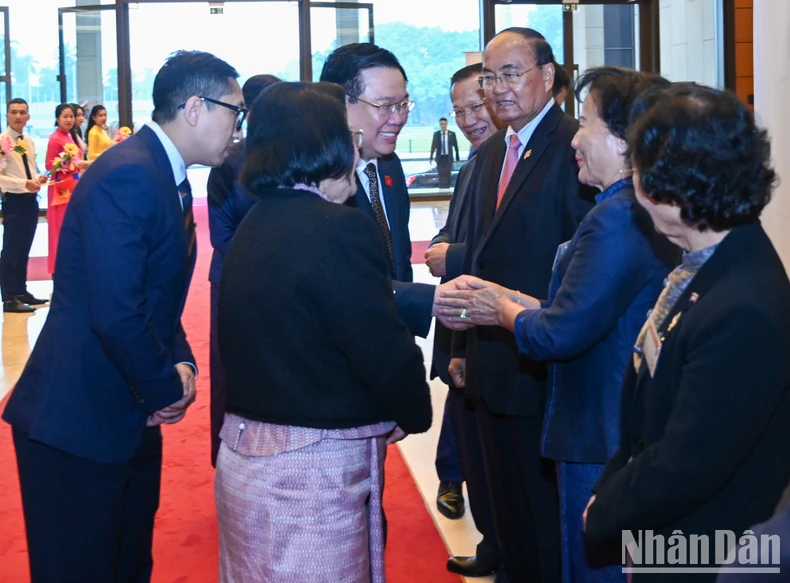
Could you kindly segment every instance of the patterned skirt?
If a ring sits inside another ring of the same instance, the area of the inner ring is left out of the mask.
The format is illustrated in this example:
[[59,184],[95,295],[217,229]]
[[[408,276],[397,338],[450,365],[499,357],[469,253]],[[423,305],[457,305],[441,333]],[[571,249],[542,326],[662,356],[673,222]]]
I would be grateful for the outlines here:
[[322,581],[337,583],[383,583],[385,579],[381,500],[386,435],[394,428],[393,422],[345,430],[322,430],[257,423],[229,414],[225,420],[221,436],[223,440],[217,462],[215,489],[220,535],[220,583],[310,583]]

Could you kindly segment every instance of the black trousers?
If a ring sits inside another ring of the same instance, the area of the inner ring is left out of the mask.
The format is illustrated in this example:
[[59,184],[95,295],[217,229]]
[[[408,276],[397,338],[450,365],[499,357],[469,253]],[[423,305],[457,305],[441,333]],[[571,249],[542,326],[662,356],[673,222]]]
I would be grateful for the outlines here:
[[542,431],[542,417],[503,416],[492,412],[482,403],[477,411],[489,486],[492,496],[494,518],[509,583],[557,583],[561,581],[559,502],[554,462],[540,457],[540,442]]
[[28,259],[36,231],[39,209],[37,195],[31,194],[4,194],[2,203],[3,217],[3,245],[0,257],[0,289],[3,301],[7,301],[26,292]]
[[478,426],[477,411],[478,405],[465,397],[451,387],[448,392],[447,403],[456,437],[462,470],[467,486],[469,507],[478,531],[484,536],[477,546],[476,556],[483,565],[499,567],[503,562],[499,546],[492,508],[492,502],[484,460],[481,437]]
[[152,549],[154,518],[159,502],[162,454],[162,436],[159,428],[147,429],[136,455],[129,461],[120,465],[105,464],[74,456],[30,439],[28,435],[15,429],[13,435],[19,474],[30,561],[31,583],[146,583],[150,582],[153,565]]
[[439,177],[439,184],[440,188],[449,188],[451,179],[452,157],[449,155],[443,155],[439,154],[436,158],[437,170]]
[[221,360],[219,347],[218,332],[219,283],[211,282],[210,287],[210,421],[211,443],[211,465],[215,467],[221,441],[219,436],[223,423],[225,411],[225,405],[227,390],[227,381],[226,372]]

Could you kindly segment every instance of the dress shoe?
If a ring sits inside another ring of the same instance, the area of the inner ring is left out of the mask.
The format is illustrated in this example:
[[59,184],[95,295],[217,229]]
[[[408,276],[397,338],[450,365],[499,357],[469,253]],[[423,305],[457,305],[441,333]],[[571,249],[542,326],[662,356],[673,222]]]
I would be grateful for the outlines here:
[[497,573],[499,567],[484,564],[479,561],[476,556],[451,556],[447,563],[447,570],[465,577],[481,577],[491,575]]
[[48,304],[49,300],[47,299],[42,299],[34,297],[30,292],[26,292],[16,297],[21,301],[31,306]]
[[437,508],[441,514],[450,519],[459,519],[464,515],[465,509],[465,504],[462,492],[462,482],[446,482],[442,481],[440,484],[437,497]]
[[3,311],[7,313],[28,313],[35,312],[37,309],[23,302],[17,298],[3,302]]

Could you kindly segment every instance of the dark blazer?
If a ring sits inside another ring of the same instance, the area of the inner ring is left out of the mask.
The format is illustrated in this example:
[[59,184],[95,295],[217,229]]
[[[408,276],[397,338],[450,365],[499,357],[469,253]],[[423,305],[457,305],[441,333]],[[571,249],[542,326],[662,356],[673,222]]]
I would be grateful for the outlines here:
[[[237,231],[227,257],[220,288],[219,334],[221,354],[228,376],[227,410],[245,417],[272,423],[323,428],[346,428],[394,419],[408,434],[426,431],[431,425],[431,406],[421,351],[398,316],[387,270],[387,260],[378,227],[358,210],[325,201],[311,192],[288,189],[266,189]],[[311,253],[292,253],[295,240]]]
[[245,158],[245,153],[242,149],[230,155],[220,167],[214,168],[210,171],[207,187],[208,216],[210,235],[213,252],[209,272],[209,282],[219,284],[223,263],[233,236],[241,221],[256,201],[246,190],[237,183]]
[[[746,529],[769,518],[790,479],[790,313],[790,284],[780,259],[759,223],[733,228],[679,298],[659,333],[664,339],[654,378],[643,368],[638,375],[630,365],[624,383],[622,413],[622,444],[595,485],[596,501],[588,511],[586,538],[592,541],[619,541],[623,530],[651,530],[668,537],[674,530],[710,536],[712,547],[714,530],[731,530],[740,535]],[[716,573],[691,577],[693,581],[715,580]],[[684,581],[682,575],[673,575],[673,580]]]
[[[472,181],[474,194],[470,210],[465,272],[536,297],[544,297],[548,288],[557,247],[572,237],[583,217],[592,206],[594,192],[578,183],[574,151],[570,144],[579,124],[555,104],[538,124],[517,165],[503,198],[500,208],[496,210],[497,189],[506,151],[504,129],[490,138],[480,147]],[[542,417],[546,388],[546,364],[519,353],[514,334],[499,326],[477,326],[466,332],[466,393],[472,398],[482,398],[493,413]],[[455,334],[453,351],[455,355],[463,356],[462,335]]]
[[[395,264],[395,273],[389,272],[392,279],[397,281],[406,282],[414,281],[411,263],[411,244],[409,230],[410,203],[404,175],[400,160],[396,154],[378,158],[377,164],[380,181],[380,193],[383,199],[389,224],[392,240]],[[362,210],[376,222],[376,218],[368,197],[364,189],[357,178],[357,193],[347,201],[347,205]],[[387,184],[391,181],[392,185]]]
[[[445,155],[452,157],[453,150],[455,150],[455,160],[459,162],[460,158],[458,144],[455,132],[447,130],[447,154]],[[441,130],[434,132],[430,154],[430,158],[433,159],[441,154],[442,145],[441,142]]]
[[[468,228],[468,205],[471,197],[470,188],[470,181],[475,164],[475,158],[472,158],[459,169],[458,177],[450,203],[446,224],[431,241],[431,246],[440,243],[449,243],[445,259],[446,276],[441,279],[442,283],[455,278],[463,273],[463,261],[466,251],[465,239]],[[453,332],[437,321],[434,333],[433,355],[430,373],[432,379],[438,376],[444,383],[450,385],[450,381],[448,369],[451,355]]]
[[192,271],[187,258],[187,237],[178,188],[164,148],[152,129],[146,128],[103,154],[78,181],[62,225],[50,313],[2,417],[18,430],[28,433],[30,438],[75,455],[107,464],[128,462],[141,443],[148,415],[181,399],[183,389],[174,365],[180,362],[194,362],[180,319]]
[[654,230],[648,214],[635,202],[632,184],[622,181],[597,196],[598,204],[587,214],[573,238],[558,256],[549,288],[549,308],[524,312],[518,317],[516,333],[521,351],[537,358],[555,361],[551,370],[541,449],[544,456],[550,459],[604,465],[620,445],[619,419],[623,376],[647,311],[653,308],[668,273],[679,261],[681,251]]

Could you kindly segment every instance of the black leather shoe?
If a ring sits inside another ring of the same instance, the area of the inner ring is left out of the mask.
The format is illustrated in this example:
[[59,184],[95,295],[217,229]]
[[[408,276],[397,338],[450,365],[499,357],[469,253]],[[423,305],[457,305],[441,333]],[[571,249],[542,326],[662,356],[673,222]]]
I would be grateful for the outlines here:
[[17,298],[3,302],[3,311],[7,313],[28,313],[35,312],[37,309],[25,303],[24,303]]
[[20,301],[27,304],[31,306],[38,305],[43,305],[48,303],[50,301],[47,299],[43,299],[37,298],[29,292],[16,296]]
[[462,483],[458,482],[440,482],[437,498],[437,508],[441,514],[450,519],[459,519],[464,515],[465,509],[465,504],[462,492]]
[[494,574],[498,571],[499,566],[486,565],[477,560],[477,556],[453,556],[449,558],[446,566],[448,571],[467,577],[481,577]]

